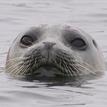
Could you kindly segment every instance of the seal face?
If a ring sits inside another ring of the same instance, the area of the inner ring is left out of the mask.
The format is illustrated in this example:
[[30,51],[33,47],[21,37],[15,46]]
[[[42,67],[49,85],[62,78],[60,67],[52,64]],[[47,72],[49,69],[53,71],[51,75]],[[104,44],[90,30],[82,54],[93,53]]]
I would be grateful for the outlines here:
[[81,30],[75,29],[69,26],[59,26],[55,25],[57,26],[47,26],[33,27],[24,33],[19,35],[14,41],[8,53],[6,64],[6,72],[13,76],[29,76],[37,78],[38,77],[44,77],[42,76],[49,77],[55,77],[59,76],[64,77],[69,77],[85,75],[92,74],[97,75],[95,74],[101,73],[104,69],[104,64],[102,56],[97,44],[93,38]]

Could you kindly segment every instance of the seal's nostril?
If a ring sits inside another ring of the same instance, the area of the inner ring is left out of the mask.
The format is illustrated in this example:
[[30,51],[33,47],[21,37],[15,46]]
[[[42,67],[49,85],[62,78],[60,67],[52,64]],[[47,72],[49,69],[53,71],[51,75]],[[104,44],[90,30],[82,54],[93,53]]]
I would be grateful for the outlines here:
[[56,43],[50,42],[43,42],[43,43],[47,49],[51,49]]

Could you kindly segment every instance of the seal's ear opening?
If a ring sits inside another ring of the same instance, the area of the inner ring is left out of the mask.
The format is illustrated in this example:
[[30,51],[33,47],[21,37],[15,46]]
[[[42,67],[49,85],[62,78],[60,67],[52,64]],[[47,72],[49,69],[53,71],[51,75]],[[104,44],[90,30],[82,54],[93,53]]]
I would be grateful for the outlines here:
[[93,43],[96,48],[98,48],[97,44],[95,40],[92,40]]

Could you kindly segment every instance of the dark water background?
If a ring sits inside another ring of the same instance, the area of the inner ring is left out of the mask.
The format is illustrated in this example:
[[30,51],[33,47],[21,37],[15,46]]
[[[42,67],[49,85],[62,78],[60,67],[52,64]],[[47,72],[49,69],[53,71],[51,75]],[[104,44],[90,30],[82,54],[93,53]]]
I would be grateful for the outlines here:
[[[7,53],[8,49],[10,46],[15,37],[22,31],[29,27],[41,24],[47,24],[45,23],[52,24],[66,24],[64,23],[70,24],[73,26],[79,27],[88,33],[93,36],[98,43],[101,48],[105,58],[105,62],[107,62],[107,0],[0,0],[0,71],[4,71],[3,70],[5,64],[5,60]],[[106,107],[107,105],[107,77],[106,72],[103,77],[98,79],[89,81],[81,86],[82,87],[78,87],[67,85],[61,85],[47,86],[45,82],[35,81],[36,82],[31,82],[21,81],[10,79],[7,77],[2,73],[0,75],[0,107],[25,107],[23,106],[30,107],[96,107]]]

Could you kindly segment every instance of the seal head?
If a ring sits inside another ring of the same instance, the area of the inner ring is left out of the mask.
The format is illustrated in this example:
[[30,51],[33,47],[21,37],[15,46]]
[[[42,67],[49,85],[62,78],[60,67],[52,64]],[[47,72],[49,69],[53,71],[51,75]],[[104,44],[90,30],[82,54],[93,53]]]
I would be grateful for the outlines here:
[[6,72],[11,75],[16,77],[17,76],[25,76],[25,77],[29,76],[37,78],[38,77],[60,77],[69,77],[85,75],[91,74],[95,75],[104,71],[104,63],[102,55],[98,46],[94,39],[86,33],[79,29],[75,29],[69,26],[42,26],[38,27],[33,27],[18,36],[14,41],[8,53],[8,55],[6,63]]

